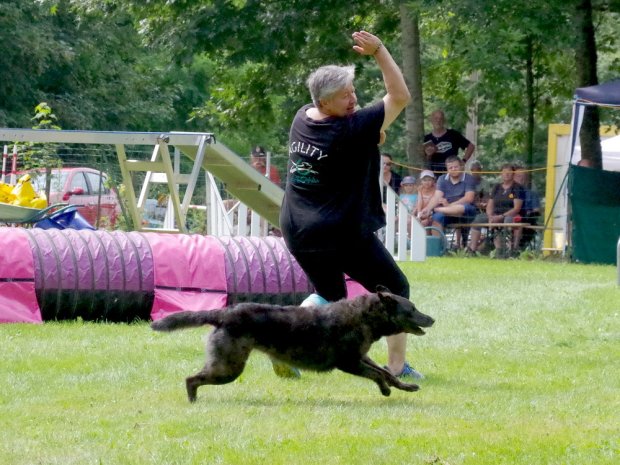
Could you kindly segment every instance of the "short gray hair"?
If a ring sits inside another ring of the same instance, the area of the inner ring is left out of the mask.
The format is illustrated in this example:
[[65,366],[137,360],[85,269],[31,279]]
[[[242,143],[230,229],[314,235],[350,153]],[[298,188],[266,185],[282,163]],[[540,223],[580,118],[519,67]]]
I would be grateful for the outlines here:
[[307,85],[311,95],[312,101],[318,109],[320,105],[320,100],[331,98],[334,94],[352,83],[355,75],[355,70],[354,66],[346,66],[328,65],[319,68],[309,75],[307,81]]

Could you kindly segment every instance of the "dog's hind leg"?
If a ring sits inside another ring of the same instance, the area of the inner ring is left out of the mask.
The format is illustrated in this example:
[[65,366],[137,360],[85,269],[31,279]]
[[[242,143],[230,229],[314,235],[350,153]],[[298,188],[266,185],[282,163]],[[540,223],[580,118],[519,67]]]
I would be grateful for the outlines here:
[[380,366],[366,355],[362,359],[363,364],[379,373],[384,379],[387,384],[401,390],[412,392],[419,390],[419,386],[415,384],[404,383],[395,376],[390,372],[384,368]]
[[213,385],[227,384],[235,380],[243,371],[252,348],[252,344],[243,338],[237,339],[229,337],[225,332],[216,330],[211,335],[207,343],[207,361],[203,369],[193,376],[186,378],[186,385],[189,402],[195,402],[198,387],[208,384]]

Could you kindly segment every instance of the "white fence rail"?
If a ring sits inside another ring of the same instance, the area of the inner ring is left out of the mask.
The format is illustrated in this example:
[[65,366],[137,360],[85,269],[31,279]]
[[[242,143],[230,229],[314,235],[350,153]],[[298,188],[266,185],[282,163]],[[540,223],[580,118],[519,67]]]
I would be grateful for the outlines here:
[[[392,189],[388,188],[386,198],[386,227],[378,233],[385,246],[398,261],[424,261],[426,257],[426,231],[416,218],[409,214],[406,206],[399,200],[398,196]],[[263,236],[270,234],[271,230],[266,220],[237,200],[223,200],[214,178],[209,173],[207,177],[209,183],[208,190],[208,233],[212,235]]]
[[222,199],[219,188],[214,177],[209,173],[207,173],[207,233],[216,236],[251,236],[260,237],[268,235],[269,229],[268,222],[256,212],[250,209],[243,203],[236,199]]
[[399,200],[398,196],[391,188],[387,187],[386,200],[386,224],[384,237],[382,238],[386,247],[398,261],[424,261],[426,257],[426,231],[416,218],[408,213],[407,207]]

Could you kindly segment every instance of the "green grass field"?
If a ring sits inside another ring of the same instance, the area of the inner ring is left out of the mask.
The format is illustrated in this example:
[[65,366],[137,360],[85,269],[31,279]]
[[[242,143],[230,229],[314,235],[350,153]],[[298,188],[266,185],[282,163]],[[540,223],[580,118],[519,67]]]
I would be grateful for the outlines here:
[[[54,464],[446,464],[610,465],[620,463],[620,296],[615,267],[557,263],[443,257],[402,265],[412,284],[412,301],[438,321],[423,337],[409,336],[409,361],[427,376],[416,394],[393,390],[391,398],[384,398],[374,383],[338,372],[323,374],[304,372],[301,380],[283,380],[274,376],[265,355],[253,354],[242,377],[230,385],[199,388],[196,404],[187,403],[183,378],[197,370],[203,363],[203,340],[206,328],[167,334],[153,333],[145,322],[128,325],[74,322],[0,325],[0,463],[13,465]],[[386,346],[383,340],[374,345],[370,355],[381,364],[386,362]]]

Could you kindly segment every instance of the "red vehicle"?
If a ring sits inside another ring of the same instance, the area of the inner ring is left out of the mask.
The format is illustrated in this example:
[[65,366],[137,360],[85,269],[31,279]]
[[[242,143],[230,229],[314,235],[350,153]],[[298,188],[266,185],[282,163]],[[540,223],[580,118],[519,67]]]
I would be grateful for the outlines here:
[[[118,198],[115,192],[108,187],[106,174],[95,169],[84,167],[75,168],[58,168],[52,169],[52,174],[48,204],[63,203],[78,205],[78,211],[91,225],[96,226],[99,218],[99,226],[114,226],[121,212]],[[33,188],[38,192],[45,192],[45,169],[39,169],[28,172],[31,176]]]

